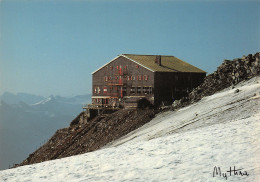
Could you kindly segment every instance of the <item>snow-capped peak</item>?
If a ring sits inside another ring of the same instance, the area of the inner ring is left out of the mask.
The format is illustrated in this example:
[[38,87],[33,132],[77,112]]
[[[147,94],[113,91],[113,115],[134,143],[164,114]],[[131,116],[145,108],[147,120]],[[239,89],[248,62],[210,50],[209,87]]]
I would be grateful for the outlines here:
[[54,99],[54,96],[49,96],[51,97],[48,97],[41,101],[34,104],[31,104],[31,106],[42,105],[40,104],[45,104],[50,101]]

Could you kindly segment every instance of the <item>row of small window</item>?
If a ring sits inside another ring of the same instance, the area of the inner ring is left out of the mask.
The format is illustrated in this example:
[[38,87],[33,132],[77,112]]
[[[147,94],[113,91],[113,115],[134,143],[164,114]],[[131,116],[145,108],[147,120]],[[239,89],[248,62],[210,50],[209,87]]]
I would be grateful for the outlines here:
[[130,92],[130,94],[135,94],[133,93],[142,94],[140,93],[148,94],[152,94],[153,92],[153,88],[151,87],[131,87]]
[[103,104],[108,104],[110,100],[111,103],[111,99],[105,99],[97,98],[92,100],[94,101],[92,102]]
[[105,104],[114,103],[118,100],[115,98],[108,98],[110,99],[106,98],[94,98],[96,99],[92,99],[92,102],[99,104]]
[[[94,93],[99,94],[101,93],[101,91],[100,87],[95,87],[94,89]],[[103,88],[103,93],[107,93],[108,91],[108,87],[106,86],[104,87]],[[118,92],[118,88],[117,87],[113,88],[113,86],[110,86],[109,88],[111,92],[114,88],[116,92],[117,90]]]
[[[135,75],[129,76],[128,75],[124,77],[124,79],[129,81],[132,80],[137,80],[141,81],[139,80],[145,80],[146,82],[149,78],[148,75],[141,75],[133,76]],[[104,79],[106,82],[113,79],[113,77],[111,76],[105,76]],[[116,76],[115,75],[114,80],[122,80],[122,76]]]
[[[153,92],[153,88],[151,87],[142,87],[138,86],[140,87],[131,87],[130,92],[132,94],[137,93],[141,93],[143,92],[145,94],[152,94]],[[94,93],[99,94],[101,93],[101,91],[100,87],[95,87],[94,89]],[[103,93],[107,93],[108,92],[108,88],[105,86],[103,89]],[[117,87],[113,88],[112,85],[109,89],[111,90],[109,91],[113,91],[113,89],[117,89],[114,91],[118,91],[118,88]],[[124,87],[122,88],[121,88],[123,92],[125,92],[128,90],[126,89],[128,88]]]

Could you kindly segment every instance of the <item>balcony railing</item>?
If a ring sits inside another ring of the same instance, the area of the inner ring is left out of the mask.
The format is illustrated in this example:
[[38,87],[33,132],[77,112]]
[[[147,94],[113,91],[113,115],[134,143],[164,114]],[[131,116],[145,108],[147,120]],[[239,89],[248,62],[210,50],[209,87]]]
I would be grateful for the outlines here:
[[117,109],[120,107],[116,106],[112,106],[108,104],[87,104],[83,106],[83,109],[87,109],[85,110],[90,109]]

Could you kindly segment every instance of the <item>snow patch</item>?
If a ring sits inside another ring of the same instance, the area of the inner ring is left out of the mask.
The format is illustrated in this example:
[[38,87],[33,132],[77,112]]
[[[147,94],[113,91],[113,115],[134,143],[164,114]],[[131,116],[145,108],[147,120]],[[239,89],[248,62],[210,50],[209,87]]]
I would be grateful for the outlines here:
[[53,99],[53,97],[49,97],[47,98],[46,98],[43,100],[34,104],[31,104],[31,106],[42,105],[40,104],[45,104]]

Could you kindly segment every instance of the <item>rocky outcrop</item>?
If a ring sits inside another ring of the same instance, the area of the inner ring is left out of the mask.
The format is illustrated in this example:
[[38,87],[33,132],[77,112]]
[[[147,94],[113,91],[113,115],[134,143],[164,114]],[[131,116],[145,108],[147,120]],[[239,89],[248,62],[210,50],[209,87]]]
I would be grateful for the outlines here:
[[199,101],[203,97],[211,95],[223,89],[231,86],[235,86],[237,84],[242,81],[247,80],[255,76],[260,75],[260,54],[259,52],[255,54],[254,55],[250,54],[247,56],[243,56],[242,58],[238,58],[233,60],[224,60],[223,63],[219,66],[215,72],[206,76],[203,83],[192,91],[193,92],[189,93],[188,97],[183,98],[180,100],[174,102],[172,106],[173,106],[173,110],[187,105],[191,103]]

